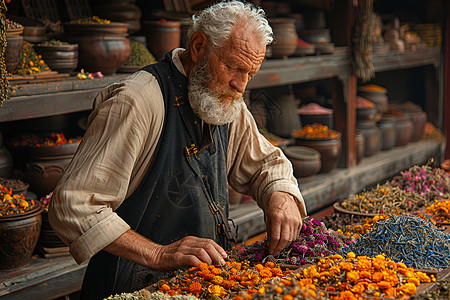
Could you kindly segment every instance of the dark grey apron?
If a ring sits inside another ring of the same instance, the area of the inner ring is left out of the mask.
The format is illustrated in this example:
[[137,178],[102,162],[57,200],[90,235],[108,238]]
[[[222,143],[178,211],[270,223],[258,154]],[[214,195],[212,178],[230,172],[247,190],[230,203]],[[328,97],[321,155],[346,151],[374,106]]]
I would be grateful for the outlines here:
[[[202,121],[192,112],[187,95],[187,78],[178,71],[172,61],[172,54],[170,51],[160,63],[147,66],[143,69],[155,76],[161,88],[165,105],[165,118],[163,129],[151,163],[144,178],[134,193],[122,203],[116,211],[134,230],[159,244],[167,245],[189,235],[212,239],[226,249],[230,248],[229,240],[233,239],[227,222],[228,214],[228,201],[226,161],[228,138],[228,125],[216,126],[204,125],[202,130]],[[137,264],[110,254],[105,251],[101,251],[91,258],[84,278],[81,299],[101,299],[113,294],[138,290],[163,278],[171,276],[174,272],[162,272],[154,271]]]

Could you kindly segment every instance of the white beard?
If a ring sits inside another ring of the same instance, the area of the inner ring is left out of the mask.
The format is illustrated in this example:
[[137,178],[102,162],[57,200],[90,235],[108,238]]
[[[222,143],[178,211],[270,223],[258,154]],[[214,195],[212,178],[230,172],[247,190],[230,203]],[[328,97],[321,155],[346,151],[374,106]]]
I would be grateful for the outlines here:
[[[208,63],[209,57],[205,56],[205,58],[198,64],[194,66],[190,74],[188,88],[188,93],[190,104],[195,114],[206,123],[213,125],[223,125],[236,120],[244,104],[244,100],[242,96],[237,99],[231,99],[221,100],[217,93],[211,90],[209,86],[211,79],[211,75]],[[222,95],[230,95],[225,91]]]

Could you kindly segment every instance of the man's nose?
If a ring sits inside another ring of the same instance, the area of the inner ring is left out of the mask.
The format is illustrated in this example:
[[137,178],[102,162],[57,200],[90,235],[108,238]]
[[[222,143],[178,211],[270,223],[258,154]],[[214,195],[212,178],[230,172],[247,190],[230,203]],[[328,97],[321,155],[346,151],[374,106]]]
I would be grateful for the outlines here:
[[248,81],[243,76],[241,77],[237,77],[233,78],[230,82],[230,86],[235,89],[238,93],[242,94],[244,92]]

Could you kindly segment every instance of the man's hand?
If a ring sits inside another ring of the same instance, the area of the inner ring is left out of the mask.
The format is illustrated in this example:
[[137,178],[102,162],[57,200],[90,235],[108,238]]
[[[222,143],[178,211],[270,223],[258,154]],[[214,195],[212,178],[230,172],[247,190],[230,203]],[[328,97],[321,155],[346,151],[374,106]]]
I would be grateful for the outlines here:
[[196,266],[201,262],[205,262],[209,264],[225,264],[224,260],[227,256],[225,250],[211,239],[199,238],[192,236],[188,236],[180,240],[168,245],[159,245],[132,230],[128,230],[104,249],[110,253],[116,255],[152,269],[163,271],[176,269],[185,266]]
[[294,200],[292,195],[284,192],[273,192],[268,206],[265,212],[265,218],[268,238],[269,246],[269,254],[276,256],[287,246],[298,237],[302,226],[302,217],[295,201]]
[[211,239],[198,238],[193,236],[188,236],[169,245],[163,246],[159,245],[156,252],[156,264],[155,269],[162,270],[170,270],[189,265],[192,266],[196,266],[201,262],[205,262],[209,264],[217,264],[224,265],[225,263],[224,259],[228,257],[225,250]]

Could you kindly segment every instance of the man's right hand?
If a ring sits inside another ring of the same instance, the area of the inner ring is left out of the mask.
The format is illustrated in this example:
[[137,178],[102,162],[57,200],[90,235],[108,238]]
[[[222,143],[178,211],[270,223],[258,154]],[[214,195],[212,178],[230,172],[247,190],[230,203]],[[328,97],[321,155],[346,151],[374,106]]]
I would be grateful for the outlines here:
[[197,266],[201,261],[210,264],[215,264],[224,265],[225,263],[224,259],[228,257],[225,250],[211,239],[200,238],[192,236],[188,236],[171,244],[165,246],[159,245],[156,250],[156,254],[155,269],[160,270],[169,270],[178,268],[185,265]]
[[225,264],[224,259],[228,257],[223,248],[210,239],[200,238],[192,236],[188,236],[180,240],[168,245],[160,245],[153,242],[132,230],[128,230],[108,246],[103,249],[112,254],[126,259],[147,267],[151,269],[163,271],[176,269],[185,266],[197,266],[201,261],[209,264]]

